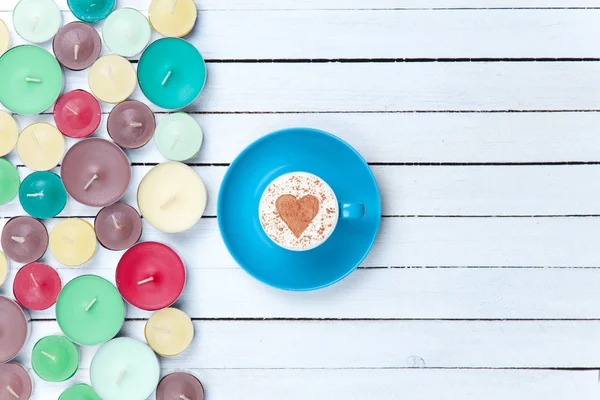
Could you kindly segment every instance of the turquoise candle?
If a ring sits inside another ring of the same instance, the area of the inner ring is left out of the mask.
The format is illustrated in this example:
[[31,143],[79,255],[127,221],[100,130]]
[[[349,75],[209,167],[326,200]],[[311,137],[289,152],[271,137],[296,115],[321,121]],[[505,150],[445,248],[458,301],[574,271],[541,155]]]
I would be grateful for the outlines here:
[[53,38],[58,31],[61,25],[62,19],[60,10],[53,0],[21,0],[14,9],[13,14],[13,24],[17,34],[27,41],[34,43],[43,43]]
[[72,377],[78,369],[79,363],[79,352],[75,344],[63,336],[48,336],[39,340],[35,345],[32,352],[32,366],[35,373],[41,378],[46,381],[53,382],[62,382]]
[[196,156],[201,147],[203,139],[203,131],[199,124],[193,117],[188,114],[183,112],[179,112],[164,117],[159,123],[156,128],[154,136],[156,145],[161,154],[167,158],[174,161],[184,161]]
[[145,344],[137,340],[125,337],[121,337],[110,341],[103,345],[96,353],[91,363],[90,372],[92,387],[103,400],[121,400],[125,399],[140,400],[148,398],[156,389],[160,375],[160,369],[158,360],[154,352]]
[[104,24],[102,33],[105,44],[113,53],[126,57],[132,57],[143,51],[150,41],[152,32],[149,21],[142,13],[135,9],[131,8],[123,8],[112,13],[107,19]]
[[58,400],[102,400],[95,392],[92,387],[86,384],[77,384],[65,390],[60,396]]
[[0,158],[0,205],[5,204],[12,200],[18,192],[20,183],[20,178],[18,173],[16,167],[4,158]]
[[108,17],[115,7],[116,0],[68,0],[67,3],[70,10],[79,20],[90,23],[94,23],[102,20]]
[[0,102],[7,108],[17,114],[39,114],[51,107],[61,93],[63,82],[62,72],[58,61],[47,51],[37,46],[25,45],[13,48],[0,57]]
[[141,88],[146,97],[157,106],[167,109],[178,109],[188,106],[198,97],[205,85],[207,72],[204,60],[196,48],[191,44],[184,40],[176,38],[162,38],[149,45],[142,55],[138,65],[138,80]]
[[19,200],[24,210],[33,217],[42,219],[47,218],[52,218],[59,214],[65,207],[67,199],[67,194],[65,189],[59,176],[51,172],[45,171],[34,172],[26,177],[21,184],[19,191]]

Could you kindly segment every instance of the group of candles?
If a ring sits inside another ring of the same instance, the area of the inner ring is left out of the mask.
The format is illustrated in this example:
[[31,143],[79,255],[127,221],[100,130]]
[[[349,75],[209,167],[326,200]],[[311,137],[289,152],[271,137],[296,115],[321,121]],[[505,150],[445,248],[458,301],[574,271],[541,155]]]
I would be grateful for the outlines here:
[[[34,123],[20,131],[12,115],[0,110],[0,157],[15,149],[24,166],[33,171],[21,181],[16,167],[4,158],[0,158],[0,206],[17,196],[27,215],[9,219],[0,235],[0,286],[6,281],[9,260],[24,264],[14,277],[13,294],[16,301],[0,295],[0,400],[28,400],[34,387],[26,369],[11,361],[21,352],[30,334],[26,309],[45,310],[55,305],[57,322],[63,334],[41,338],[32,349],[32,370],[43,380],[60,383],[73,377],[79,367],[79,346],[100,346],[90,365],[91,386],[79,383],[64,391],[59,400],[143,400],[156,391],[157,400],[203,400],[205,391],[197,378],[182,371],[161,378],[157,355],[169,357],[181,354],[191,345],[195,330],[190,316],[172,306],[185,289],[186,273],[184,263],[173,249],[158,242],[139,242],[142,234],[142,218],[136,209],[119,201],[125,193],[131,180],[131,165],[123,149],[138,149],[154,138],[158,150],[171,161],[154,166],[141,181],[137,193],[138,209],[149,224],[165,233],[182,232],[192,227],[202,216],[206,203],[206,188],[196,171],[181,162],[197,155],[203,141],[203,130],[192,116],[182,112],[167,115],[157,124],[151,108],[139,101],[128,99],[138,85],[151,103],[169,110],[178,110],[192,103],[203,89],[206,78],[205,62],[196,48],[180,38],[191,32],[198,14],[193,0],[151,0],[148,18],[131,7],[114,11],[116,0],[68,0],[69,9],[80,20],[61,27],[61,13],[53,0],[21,0],[12,12],[15,32],[33,44],[52,40],[53,54],[31,44],[11,48],[8,27],[0,19],[0,103],[15,114],[38,114],[53,106],[54,124]],[[48,248],[54,259],[66,266],[81,266],[93,258],[99,242],[107,250],[126,250],[117,265],[115,275],[116,286],[100,276],[82,275],[63,285],[58,271],[40,260]],[[136,307],[153,312],[144,329],[147,345],[130,337],[115,338],[125,322],[125,301]],[[53,218],[63,211],[69,197],[85,205],[101,208],[92,224],[80,218],[63,218],[49,233],[41,219]],[[63,84],[62,66],[71,70],[89,70],[88,81],[91,92],[77,89],[61,95]],[[103,121],[100,101],[114,105],[106,124],[112,141],[90,137]],[[133,57],[142,52],[137,71],[125,57]],[[80,140],[65,153],[65,136]],[[101,37],[91,24],[105,19]],[[165,37],[151,43],[152,28]],[[101,57],[103,42],[112,53]],[[60,176],[49,171],[61,163]]]

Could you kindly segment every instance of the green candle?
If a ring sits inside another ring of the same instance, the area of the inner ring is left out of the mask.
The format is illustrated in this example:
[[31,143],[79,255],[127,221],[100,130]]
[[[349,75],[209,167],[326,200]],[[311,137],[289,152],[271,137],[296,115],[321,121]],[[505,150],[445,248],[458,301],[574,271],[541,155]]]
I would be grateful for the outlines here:
[[89,385],[85,384],[77,384],[65,390],[60,396],[58,400],[102,400]]
[[28,45],[24,45],[13,48],[0,57],[0,102],[7,108],[15,113],[22,114],[38,114],[48,109],[57,99],[62,89],[63,81],[62,72],[58,62],[49,52],[39,47]]
[[17,170],[10,162],[3,158],[0,158],[0,205],[5,204],[12,200],[14,198],[18,191],[20,183],[20,178],[18,174]]
[[167,158],[174,161],[185,161],[197,155],[201,147],[203,139],[203,132],[198,122],[189,114],[182,112],[178,112],[164,117],[159,123],[156,128],[154,136],[156,145],[160,153]]
[[19,191],[19,200],[24,210],[30,215],[36,218],[52,218],[59,214],[64,208],[67,200],[67,194],[65,189],[59,176],[51,172],[44,171],[34,172],[26,177],[21,184]]
[[78,369],[79,361],[79,352],[75,344],[63,336],[48,336],[39,340],[35,345],[32,352],[32,366],[36,374],[45,381],[54,382],[62,382],[72,377]]
[[114,285],[105,279],[94,275],[84,275],[74,279],[65,285],[58,297],[56,305],[56,315],[59,326],[65,335],[76,343],[91,346],[106,342],[114,337],[119,331],[124,323],[125,309],[123,299]]

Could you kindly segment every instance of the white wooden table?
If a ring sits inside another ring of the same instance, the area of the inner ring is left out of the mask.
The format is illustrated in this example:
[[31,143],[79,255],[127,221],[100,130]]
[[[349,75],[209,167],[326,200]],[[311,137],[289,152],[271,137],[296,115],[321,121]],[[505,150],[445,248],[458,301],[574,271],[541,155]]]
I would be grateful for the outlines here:
[[[189,266],[189,284],[178,305],[193,316],[197,331],[192,348],[179,357],[161,360],[164,371],[191,370],[204,382],[209,400],[404,399],[597,399],[600,394],[600,89],[600,0],[198,0],[199,21],[189,38],[207,58],[209,79],[205,91],[189,109],[203,126],[206,139],[202,151],[191,163],[207,184],[210,197],[205,217],[191,231],[175,235],[161,234],[146,223],[142,240],[160,240],[174,247]],[[228,165],[243,148],[269,131],[292,126],[311,126],[330,131],[351,143],[371,164],[382,191],[384,216],[378,242],[363,266],[339,284],[313,293],[286,293],[256,282],[234,263],[221,240],[215,216],[218,187]],[[43,260],[58,268],[64,281],[87,272],[114,279],[115,266],[121,254],[100,249],[92,262],[80,268],[62,267],[48,253]],[[164,159],[152,144],[128,154],[133,163],[133,181],[124,201],[135,205],[135,190],[144,173]],[[95,348],[82,348],[81,371],[66,384],[47,384],[36,378],[36,400],[56,399],[64,387],[88,380],[88,368]],[[59,332],[52,309],[34,314],[32,339],[17,361],[30,366],[30,351],[37,338]],[[129,307],[123,334],[143,339],[143,326],[149,314]],[[98,210],[70,201],[60,218],[75,216],[91,219]],[[87,88],[87,72],[67,72],[66,89]],[[0,229],[9,217],[24,214],[16,200],[0,208]],[[16,0],[1,0],[0,17],[9,23]],[[47,115],[17,118],[21,128],[32,122],[53,120]],[[149,0],[119,0],[119,5],[147,9]],[[13,264],[9,280],[0,292],[8,295],[18,265]],[[107,138],[105,123],[96,135]],[[63,12],[65,22],[73,20],[71,13]],[[45,221],[50,230],[58,219]],[[66,0],[55,0],[65,11]],[[143,99],[139,89],[132,97]],[[30,172],[21,165],[22,177]],[[24,42],[13,34],[16,45]],[[21,164],[13,153],[10,161]]]

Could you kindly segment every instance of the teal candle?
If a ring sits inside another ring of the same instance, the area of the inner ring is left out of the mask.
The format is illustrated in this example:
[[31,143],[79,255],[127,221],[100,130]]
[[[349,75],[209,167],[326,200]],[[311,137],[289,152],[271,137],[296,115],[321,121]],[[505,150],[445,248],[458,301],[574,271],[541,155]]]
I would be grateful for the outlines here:
[[86,384],[77,384],[65,390],[60,396],[58,400],[102,400],[95,392],[92,387]]
[[204,87],[207,73],[204,60],[196,48],[191,44],[184,40],[176,38],[162,38],[149,45],[142,55],[138,65],[138,80],[141,88],[146,97],[157,106],[167,109],[178,109],[188,106],[196,99]]
[[19,200],[24,210],[33,217],[42,219],[47,218],[52,218],[59,214],[65,207],[67,199],[67,194],[60,177],[52,172],[44,171],[33,172],[24,179],[19,189]]
[[123,8],[112,13],[107,19],[104,24],[102,33],[105,44],[113,53],[126,57],[132,57],[140,53],[147,46],[150,41],[152,32],[149,21],[142,13],[135,9],[131,8]]
[[76,343],[91,346],[106,342],[114,337],[119,331],[124,323],[125,309],[123,300],[116,287],[106,279],[93,275],[84,275],[74,279],[65,285],[58,297],[56,307],[56,314],[58,325],[66,336]]
[[48,336],[39,340],[35,345],[32,352],[32,366],[35,373],[41,378],[46,381],[53,382],[62,382],[72,377],[78,369],[79,363],[79,352],[75,344],[63,336]]
[[161,154],[167,158],[174,161],[184,161],[196,156],[201,147],[203,139],[203,131],[199,124],[193,117],[186,113],[180,112],[165,116],[159,123],[156,128],[154,136],[156,145]]
[[160,375],[160,369],[158,360],[154,352],[145,344],[137,340],[125,337],[121,337],[108,342],[99,349],[93,358],[90,369],[90,374],[92,386],[100,397],[104,400],[140,400],[147,399],[156,389]]
[[20,182],[20,178],[18,173],[16,167],[4,158],[0,158],[0,205],[5,204],[12,200],[16,195],[19,189]]
[[109,16],[115,7],[116,0],[68,0],[67,3],[70,10],[79,20],[90,23],[94,23],[102,20]]
[[17,114],[39,114],[51,107],[58,97],[62,89],[63,81],[62,72],[58,62],[49,52],[39,47],[28,45],[22,45],[14,48],[5,53],[0,59],[0,102],[7,108]]
[[62,19],[60,10],[53,0],[21,0],[14,9],[13,14],[13,24],[17,34],[27,41],[34,43],[43,43],[53,38],[58,31],[61,25]]

